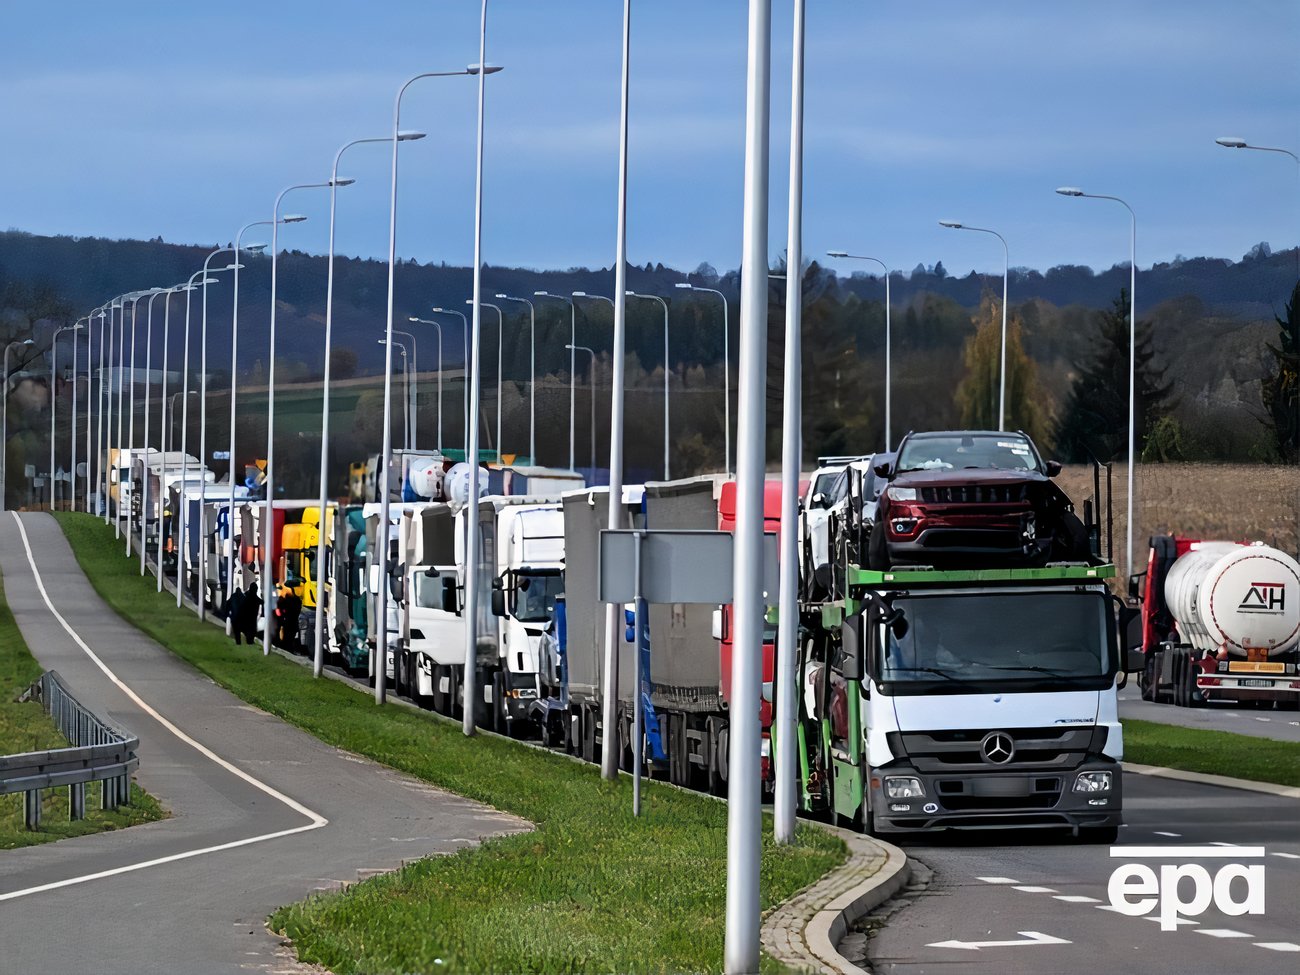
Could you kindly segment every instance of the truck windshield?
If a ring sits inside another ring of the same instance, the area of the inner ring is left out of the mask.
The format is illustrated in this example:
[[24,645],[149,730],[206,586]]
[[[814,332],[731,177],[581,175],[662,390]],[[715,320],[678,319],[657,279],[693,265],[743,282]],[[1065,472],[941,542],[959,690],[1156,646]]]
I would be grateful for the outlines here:
[[955,684],[965,685],[968,692],[985,692],[1023,683],[1104,687],[1110,668],[1110,615],[1105,595],[1095,592],[1038,592],[925,595],[899,597],[893,606],[903,612],[906,625],[885,627],[884,651],[878,664],[879,681],[899,693],[922,693],[908,685],[941,683],[950,692]]
[[557,569],[549,572],[536,572],[524,571],[516,573],[516,583],[511,614],[514,618],[522,622],[549,622],[553,615],[557,596],[564,591],[564,577]]
[[413,583],[413,606],[420,608],[451,611],[456,612],[455,605],[445,605],[449,597],[454,600],[455,589],[448,590],[444,583],[444,577],[437,573],[430,575],[423,571],[416,571],[411,576]]

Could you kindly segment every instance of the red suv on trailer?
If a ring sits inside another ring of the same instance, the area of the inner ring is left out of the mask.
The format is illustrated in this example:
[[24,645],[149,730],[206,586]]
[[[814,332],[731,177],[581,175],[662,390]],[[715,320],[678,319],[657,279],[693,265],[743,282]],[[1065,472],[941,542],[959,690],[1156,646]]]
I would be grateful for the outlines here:
[[997,563],[1031,565],[1054,561],[1088,561],[1088,536],[1068,497],[1050,479],[1062,470],[1058,461],[1044,461],[1030,438],[1022,432],[947,431],[909,433],[899,445],[893,462],[876,466],[875,473],[888,482],[880,496],[868,546],[870,567],[881,570],[897,564],[970,565]]

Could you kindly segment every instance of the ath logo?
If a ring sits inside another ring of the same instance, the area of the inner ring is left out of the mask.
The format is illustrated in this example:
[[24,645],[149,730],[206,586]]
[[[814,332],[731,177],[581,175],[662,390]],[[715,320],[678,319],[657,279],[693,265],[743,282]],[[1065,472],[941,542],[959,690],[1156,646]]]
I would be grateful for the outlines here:
[[1267,582],[1253,582],[1251,586],[1238,608],[1238,612],[1249,613],[1259,613],[1279,615],[1283,614],[1285,605],[1285,587],[1283,583]]

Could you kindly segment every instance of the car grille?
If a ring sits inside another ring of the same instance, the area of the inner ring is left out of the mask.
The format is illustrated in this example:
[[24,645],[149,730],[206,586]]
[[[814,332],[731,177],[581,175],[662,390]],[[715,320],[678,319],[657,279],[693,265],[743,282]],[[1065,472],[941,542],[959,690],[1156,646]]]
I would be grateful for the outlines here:
[[1004,731],[1013,741],[1016,749],[1010,762],[995,766],[983,760],[980,744],[991,729],[920,732],[891,732],[888,736],[891,752],[897,756],[905,755],[918,772],[929,773],[1008,771],[1072,768],[1082,763],[1089,752],[1099,752],[1104,745],[1107,729],[1088,727],[1008,729]]
[[922,501],[929,503],[948,503],[1001,504],[1022,503],[1028,501],[1028,486],[1022,482],[1015,484],[974,484],[921,487],[919,495]]

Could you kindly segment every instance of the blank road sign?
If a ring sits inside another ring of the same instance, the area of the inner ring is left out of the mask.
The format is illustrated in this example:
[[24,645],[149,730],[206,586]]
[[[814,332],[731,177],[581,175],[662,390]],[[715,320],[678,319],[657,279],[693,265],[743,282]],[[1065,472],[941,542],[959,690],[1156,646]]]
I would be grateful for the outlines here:
[[[714,531],[663,530],[659,531],[603,530],[600,534],[599,572],[599,597],[603,602],[624,603],[636,599],[634,555],[636,534],[641,534],[641,597],[654,604],[682,603],[719,604],[732,602],[734,537],[730,532]],[[777,550],[776,535],[768,532],[764,537],[764,586],[769,604],[775,604],[778,593]]]

